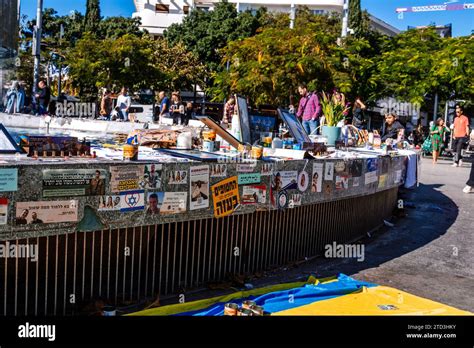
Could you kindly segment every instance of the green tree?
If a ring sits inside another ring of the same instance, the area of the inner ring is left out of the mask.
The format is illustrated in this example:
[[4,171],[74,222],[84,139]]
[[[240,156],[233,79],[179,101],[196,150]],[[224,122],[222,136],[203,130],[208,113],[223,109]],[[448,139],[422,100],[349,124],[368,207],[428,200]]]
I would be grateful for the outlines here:
[[127,34],[138,36],[140,36],[148,34],[140,29],[141,22],[140,18],[114,17],[107,17],[101,21],[98,27],[97,36],[102,39],[110,38],[115,39],[119,38]]
[[214,75],[214,84],[210,91],[214,96],[216,100],[222,100],[231,92],[241,93],[250,97],[251,101],[256,105],[269,103],[280,105],[287,105],[290,95],[295,94],[299,83],[306,82],[311,90],[333,89],[334,85],[332,77],[334,70],[332,66],[329,54],[336,44],[336,35],[328,34],[318,29],[324,20],[331,22],[332,18],[324,17],[325,19],[318,18],[316,23],[306,23],[306,25],[297,25],[294,30],[287,28],[283,29],[269,28],[263,29],[260,34],[241,40],[231,42],[224,51],[224,60],[232,63],[229,72],[222,71]]
[[402,33],[391,39],[377,63],[377,72],[372,79],[377,86],[377,95],[382,96],[393,96],[403,100],[423,104],[427,95],[438,94],[440,99],[448,99],[453,93],[468,98],[473,96],[474,89],[473,84],[474,74],[472,64],[474,45],[473,40],[467,37],[453,38],[441,38],[436,32],[434,28],[414,29]]
[[206,74],[204,65],[202,64],[194,53],[187,50],[182,43],[170,46],[166,39],[158,39],[155,44],[155,53],[157,68],[163,74],[162,79],[158,84],[158,88],[161,90],[192,90],[195,84],[203,85]]
[[84,31],[92,32],[96,32],[99,26],[101,20],[99,0],[87,0],[86,7],[86,11],[84,21]]
[[179,42],[184,43],[185,47],[197,55],[200,61],[206,65],[209,71],[221,70],[223,68],[220,64],[222,59],[222,55],[219,49],[225,47],[229,41],[237,40],[254,35],[259,27],[259,20],[249,12],[238,13],[234,4],[224,1],[217,4],[214,10],[208,12],[197,9],[191,12],[189,16],[185,17],[181,24],[173,24],[165,31],[164,35],[172,47]]
[[363,20],[362,16],[360,0],[349,0],[349,28],[353,29],[354,31],[354,35],[358,37],[361,36],[361,35],[363,31],[362,26],[362,20]]

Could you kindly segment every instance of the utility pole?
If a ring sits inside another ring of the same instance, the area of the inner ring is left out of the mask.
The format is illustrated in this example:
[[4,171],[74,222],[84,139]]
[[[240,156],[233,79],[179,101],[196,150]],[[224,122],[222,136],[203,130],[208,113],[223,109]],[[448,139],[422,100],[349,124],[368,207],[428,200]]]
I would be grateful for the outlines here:
[[290,29],[293,29],[294,27],[296,15],[296,11],[295,4],[293,3],[291,4],[290,15]]
[[343,38],[347,37],[348,27],[349,8],[349,0],[344,0],[343,5],[343,11],[342,16],[343,14],[342,21],[342,27],[341,38]]
[[41,42],[42,26],[42,14],[43,0],[37,0],[37,8],[36,25],[34,29],[33,48],[32,53],[35,58],[34,61],[34,76],[33,91],[33,95],[37,94],[38,88],[39,77],[40,63]]
[[[62,85],[62,57],[58,51],[59,72],[58,81],[58,97],[57,95],[58,101],[60,100]],[[61,48],[63,36],[64,34],[64,27],[62,23],[60,27],[60,32],[59,47]]]
[[438,105],[438,93],[435,94],[434,102],[433,119],[433,121],[436,121],[437,117]]

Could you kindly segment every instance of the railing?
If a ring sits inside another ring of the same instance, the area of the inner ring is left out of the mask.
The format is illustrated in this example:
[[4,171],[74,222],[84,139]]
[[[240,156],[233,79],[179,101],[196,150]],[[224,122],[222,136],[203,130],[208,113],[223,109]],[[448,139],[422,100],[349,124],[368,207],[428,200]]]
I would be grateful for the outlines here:
[[322,254],[325,244],[352,242],[362,237],[369,231],[381,225],[384,218],[390,216],[397,199],[397,187],[369,195],[298,207],[282,211],[259,212],[216,219],[195,220],[132,228],[112,229],[93,232],[81,232],[10,241],[11,245],[21,246],[25,245],[38,246],[38,259],[35,263],[31,259],[19,257],[0,259],[0,313],[7,315],[64,315],[77,314],[85,304],[99,298],[114,305],[128,304],[169,294],[184,294],[192,288],[202,286],[211,281],[222,281],[235,274],[250,274]]

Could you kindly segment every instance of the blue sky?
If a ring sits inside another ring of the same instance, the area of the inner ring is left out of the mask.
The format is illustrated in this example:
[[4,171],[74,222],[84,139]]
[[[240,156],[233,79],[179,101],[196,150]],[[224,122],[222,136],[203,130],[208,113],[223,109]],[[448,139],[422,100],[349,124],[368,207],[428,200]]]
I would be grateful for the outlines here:
[[[453,2],[453,0],[361,0],[362,7],[377,17],[398,28],[404,30],[409,26],[429,25],[432,21],[439,25],[453,23],[453,36],[465,35],[469,35],[474,28],[474,10],[410,13],[403,13],[403,19],[399,19],[398,14],[394,11],[398,7],[405,7],[429,5],[443,4],[445,2]],[[130,16],[135,11],[133,0],[101,0],[101,10],[103,16]],[[50,7],[54,8],[61,14],[66,14],[73,10],[77,10],[84,13],[86,0],[44,0],[44,7]],[[31,17],[35,17],[36,0],[21,0],[22,8],[22,13]],[[459,0],[458,3],[468,2],[474,4],[474,0]]]

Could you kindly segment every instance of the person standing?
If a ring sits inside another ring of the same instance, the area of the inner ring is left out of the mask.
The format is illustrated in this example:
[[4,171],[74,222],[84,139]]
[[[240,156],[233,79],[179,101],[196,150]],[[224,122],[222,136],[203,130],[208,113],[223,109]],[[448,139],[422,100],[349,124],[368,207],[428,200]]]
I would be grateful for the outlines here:
[[163,118],[169,118],[170,116],[170,104],[171,104],[169,99],[164,91],[160,91],[159,94],[160,110],[158,123],[161,124]]
[[122,87],[121,92],[118,97],[117,100],[117,106],[120,112],[122,120],[126,123],[129,119],[129,109],[131,105],[131,98],[128,94],[128,91],[126,87]]
[[301,97],[297,113],[297,117],[301,119],[304,128],[308,134],[316,134],[316,131],[319,125],[319,115],[321,108],[317,94],[313,92],[308,92],[307,86],[304,84],[300,84],[298,88],[299,93]]
[[19,113],[23,111],[25,100],[25,94],[24,90],[18,81],[14,81],[11,88],[6,95],[7,104],[6,109],[6,113],[11,114],[15,113]]
[[456,105],[456,116],[454,120],[453,126],[453,150],[455,151],[453,167],[457,167],[462,165],[462,150],[464,146],[468,141],[469,129],[469,119],[464,114],[464,108],[460,105]]
[[37,111],[37,115],[46,115],[48,112],[48,108],[50,101],[51,96],[51,92],[49,87],[45,82],[41,80],[38,84],[39,89],[40,87],[40,92],[35,95],[37,102],[38,107]]
[[190,119],[191,121],[193,114],[193,106],[192,102],[188,102],[184,111],[186,111],[182,114],[181,115],[181,124],[185,126],[188,126],[189,122]]
[[173,125],[177,125],[180,123],[181,115],[180,110],[181,102],[179,92],[174,92],[172,93],[171,104],[171,110],[173,121]]
[[450,130],[446,127],[442,118],[438,118],[435,123],[430,130],[431,137],[432,143],[432,148],[433,164],[436,164],[439,157],[443,149],[444,145],[444,137],[446,132],[450,132]]
[[221,123],[225,125],[227,125],[231,123],[232,122],[232,118],[235,112],[236,106],[235,99],[234,97],[230,97],[227,101],[224,107],[224,112],[223,117]]
[[106,120],[110,120],[110,117],[112,112],[112,108],[113,102],[111,96],[111,91],[107,89],[106,89],[103,94],[101,101],[100,108],[100,116],[106,119]]
[[353,115],[352,121],[352,125],[359,129],[365,129],[366,125],[366,122],[364,114],[364,110],[366,110],[366,105],[361,101],[360,97],[357,97],[354,103],[352,111]]

